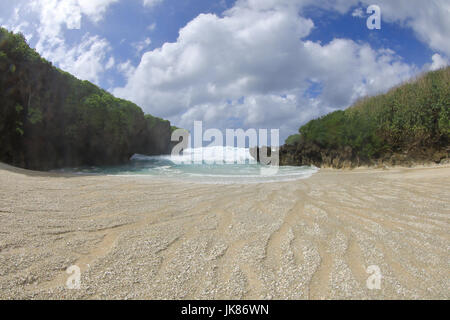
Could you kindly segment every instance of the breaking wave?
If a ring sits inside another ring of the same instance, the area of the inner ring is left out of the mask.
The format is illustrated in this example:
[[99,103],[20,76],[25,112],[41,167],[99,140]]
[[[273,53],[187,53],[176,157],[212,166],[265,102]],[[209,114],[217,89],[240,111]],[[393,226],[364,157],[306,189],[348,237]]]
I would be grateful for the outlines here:
[[134,155],[126,165],[111,167],[76,168],[64,171],[79,174],[94,174],[116,176],[131,176],[138,177],[155,176],[184,181],[219,184],[238,184],[290,181],[308,178],[319,170],[314,167],[293,167],[289,166],[277,167],[260,165],[251,155],[249,148],[223,147],[207,147],[196,149],[185,149],[182,155],[173,156],[169,155],[156,156]]

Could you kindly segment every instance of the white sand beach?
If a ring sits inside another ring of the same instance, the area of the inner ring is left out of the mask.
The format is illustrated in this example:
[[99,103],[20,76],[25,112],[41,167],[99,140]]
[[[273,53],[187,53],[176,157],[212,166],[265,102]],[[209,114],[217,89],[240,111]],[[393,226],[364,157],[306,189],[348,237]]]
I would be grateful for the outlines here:
[[[360,169],[351,171],[322,170],[308,179],[289,182],[243,185],[208,185],[169,181],[152,177],[71,176],[27,171],[0,165],[0,298],[5,299],[430,299],[450,299],[450,166],[427,168]],[[75,264],[81,268],[81,286],[79,290],[68,289],[66,268]],[[368,266],[378,266],[382,277],[379,289],[368,289]]]

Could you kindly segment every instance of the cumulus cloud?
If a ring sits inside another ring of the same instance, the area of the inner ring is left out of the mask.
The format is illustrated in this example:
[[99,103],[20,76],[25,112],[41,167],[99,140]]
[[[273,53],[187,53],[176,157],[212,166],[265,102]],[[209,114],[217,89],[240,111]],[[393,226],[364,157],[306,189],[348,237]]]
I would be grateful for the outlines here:
[[51,61],[57,61],[60,67],[60,68],[73,74],[84,80],[88,80],[95,83],[99,83],[101,74],[108,69],[112,68],[114,64],[114,58],[110,57],[108,60],[108,54],[111,50],[109,43],[104,39],[86,34],[78,45],[67,49],[64,45],[58,47],[54,50],[47,53]]
[[449,65],[450,64],[449,60],[445,58],[438,54],[434,54],[432,57],[432,62],[430,66],[429,65],[429,70],[434,71],[440,69]]
[[[211,14],[201,14],[180,30],[176,43],[166,43],[162,47],[145,53],[140,63],[128,76],[126,87],[115,89],[113,93],[136,102],[148,112],[169,118],[181,126],[190,127],[194,120],[204,120],[207,126],[222,128],[240,126],[262,128],[281,128],[283,137],[297,130],[300,124],[318,115],[347,106],[360,97],[384,91],[413,75],[418,70],[406,64],[391,50],[374,50],[367,44],[358,43],[347,39],[337,39],[325,45],[304,40],[311,32],[314,22],[298,14],[301,2],[261,0],[257,1],[239,1],[221,17]],[[320,87],[320,92],[313,95],[309,94],[313,85]],[[347,9],[343,3],[339,10]]]
[[114,65],[114,58],[108,55],[111,51],[111,46],[107,40],[99,37],[85,34],[79,43],[68,45],[64,36],[64,29],[80,29],[83,16],[95,23],[99,23],[103,18],[108,8],[119,0],[36,0],[28,1],[18,0],[13,3],[3,4],[2,10],[13,10],[6,25],[11,30],[24,33],[28,41],[36,37],[36,50],[46,58],[65,70],[84,80],[89,80],[98,84],[102,73]]
[[365,9],[371,5],[376,4],[380,6],[382,13],[382,18],[385,22],[394,23],[398,23],[413,30],[417,37],[433,49],[450,56],[450,41],[447,40],[450,33],[450,1],[446,0],[434,0],[430,1],[416,0],[378,0],[375,4],[373,0],[323,0],[319,1],[315,0],[238,0],[235,6],[236,9],[247,8],[262,10],[269,10],[273,8],[287,7],[301,11],[309,7],[318,7],[325,10],[336,11],[343,14],[353,10],[352,13],[358,16],[365,11]]
[[132,64],[130,60],[126,60],[128,61],[121,63],[117,65],[117,70],[123,75],[127,78],[129,78],[134,74],[135,70],[135,68]]
[[88,18],[95,22],[98,22],[102,20],[108,8],[113,4],[119,1],[120,0],[77,0],[77,2],[80,8],[82,14],[86,15]]
[[101,20],[107,9],[111,5],[119,0],[32,0],[29,5],[32,9],[38,13],[40,21],[38,30],[42,42],[61,38],[61,29],[64,25],[68,29],[80,29],[82,16],[84,15],[92,21],[97,23]]
[[[415,0],[398,0],[394,1],[388,0],[379,0],[378,3],[382,10],[382,19],[388,22],[399,23],[410,28],[415,32],[419,39],[428,45],[432,49],[437,50],[450,57],[450,43],[449,39],[450,31],[450,2],[447,0],[435,0],[431,1]],[[372,0],[362,0],[367,5],[371,4]]]
[[98,84],[102,73],[106,70],[111,68],[114,63],[113,58],[107,55],[111,50],[109,42],[105,39],[85,34],[80,43],[70,46],[66,42],[62,33],[62,27],[64,26],[68,29],[80,29],[83,15],[95,23],[97,23],[101,21],[108,7],[118,0],[34,0],[31,4],[32,8],[39,13],[40,22],[40,26],[38,30],[39,38],[36,48],[43,56],[55,63],[65,70],[84,80],[88,80]]

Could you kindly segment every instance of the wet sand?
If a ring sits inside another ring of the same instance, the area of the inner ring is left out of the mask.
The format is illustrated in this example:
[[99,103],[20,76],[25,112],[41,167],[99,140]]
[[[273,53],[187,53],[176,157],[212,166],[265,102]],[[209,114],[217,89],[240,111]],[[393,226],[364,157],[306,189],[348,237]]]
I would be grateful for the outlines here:
[[[148,177],[73,176],[31,172],[0,164],[0,298],[7,299],[431,299],[450,299],[450,167],[377,170],[373,169],[348,171],[323,170],[309,179],[290,182],[246,185],[208,185],[169,181]],[[81,270],[81,286],[79,290],[68,290],[66,268],[76,264]],[[368,289],[369,265],[380,269],[381,280],[379,289]]]

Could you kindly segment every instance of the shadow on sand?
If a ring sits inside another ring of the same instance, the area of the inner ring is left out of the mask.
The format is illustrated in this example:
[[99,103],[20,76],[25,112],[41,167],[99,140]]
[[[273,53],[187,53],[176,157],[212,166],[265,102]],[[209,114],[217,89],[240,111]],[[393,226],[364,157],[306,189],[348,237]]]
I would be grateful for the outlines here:
[[7,172],[25,175],[31,177],[35,177],[56,178],[75,178],[88,177],[91,175],[80,175],[68,173],[49,172],[43,171],[34,171],[16,167],[3,163],[0,162],[0,171],[9,171]]

